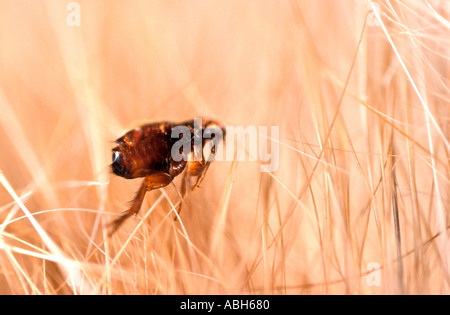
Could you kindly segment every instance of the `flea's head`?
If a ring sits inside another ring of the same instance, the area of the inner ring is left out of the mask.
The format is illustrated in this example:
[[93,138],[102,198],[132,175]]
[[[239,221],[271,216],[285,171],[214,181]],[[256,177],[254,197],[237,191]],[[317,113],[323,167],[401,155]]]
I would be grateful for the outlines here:
[[114,174],[125,178],[130,179],[144,176],[146,175],[141,173],[144,167],[141,155],[138,149],[139,145],[139,139],[140,135],[136,135],[137,131],[133,130],[134,131],[129,132],[120,138],[116,140],[117,146],[112,149],[112,162],[111,167]]
[[128,179],[134,178],[133,173],[133,165],[131,156],[128,150],[120,146],[118,146],[112,149],[112,162],[111,166],[114,174]]

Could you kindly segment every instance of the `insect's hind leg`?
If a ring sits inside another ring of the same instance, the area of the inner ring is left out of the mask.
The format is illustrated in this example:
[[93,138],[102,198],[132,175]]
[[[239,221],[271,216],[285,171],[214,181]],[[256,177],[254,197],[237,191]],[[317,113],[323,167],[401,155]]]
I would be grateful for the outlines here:
[[177,221],[178,216],[180,213],[181,212],[184,201],[184,198],[188,189],[189,191],[192,189],[191,185],[190,178],[188,175],[188,171],[186,170],[183,174],[181,181],[181,191],[179,194],[181,198],[177,211],[177,213],[174,217],[174,221]]
[[[177,213],[180,214],[184,202],[184,198],[187,192],[192,190],[197,187],[199,187],[202,181],[211,162],[210,161],[206,162],[204,158],[200,161],[190,161],[186,164],[186,168],[181,182],[181,201]],[[191,185],[190,177],[197,177],[195,184]],[[174,220],[177,221],[177,216],[175,216]]]
[[[205,159],[205,155],[203,155],[201,161],[193,161],[189,168],[191,176],[197,176],[197,179],[193,187],[193,188],[197,187],[199,188],[205,176],[208,169],[216,154],[217,143],[223,139],[223,135],[218,139],[214,138],[210,140],[203,144],[204,148],[206,144],[211,145],[209,149],[209,155],[206,161]],[[218,124],[214,122],[210,123]]]
[[171,183],[173,179],[171,175],[163,172],[159,172],[146,177],[143,181],[134,199],[133,199],[131,207],[129,209],[122,213],[120,217],[111,222],[111,229],[108,236],[110,236],[131,216],[138,213],[141,207],[144,198],[147,191],[160,188],[166,186]]
[[207,170],[208,169],[211,162],[209,161],[210,162],[206,162],[200,173],[197,175],[197,179],[196,182],[193,187],[195,187],[200,188],[200,184],[201,184],[206,174]]

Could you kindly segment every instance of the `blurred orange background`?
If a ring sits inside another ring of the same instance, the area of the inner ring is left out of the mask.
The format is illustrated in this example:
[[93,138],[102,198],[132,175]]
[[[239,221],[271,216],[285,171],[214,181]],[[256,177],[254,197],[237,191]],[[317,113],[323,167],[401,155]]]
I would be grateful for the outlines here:
[[[3,178],[0,193],[0,294],[68,294],[79,293],[130,294],[343,294],[449,293],[449,144],[450,11],[447,3],[438,1],[379,1],[372,4],[379,8],[381,24],[368,1],[323,0],[319,1],[76,1],[73,7],[70,1],[0,0],[0,170]],[[148,193],[139,217],[128,222],[113,238],[106,238],[107,223],[127,207],[141,181],[114,177],[109,170],[113,141],[127,130],[146,122],[177,121],[207,116],[233,126],[280,126],[280,168],[274,173],[260,173],[258,162],[213,162],[201,188],[189,194],[178,221],[173,221],[173,206],[180,201],[174,185]],[[23,201],[25,210],[12,197],[8,184]],[[24,215],[28,209],[44,233]],[[74,14],[79,14],[79,25],[72,25]],[[381,268],[373,275],[370,262]],[[379,282],[369,283],[374,275],[379,275]]]

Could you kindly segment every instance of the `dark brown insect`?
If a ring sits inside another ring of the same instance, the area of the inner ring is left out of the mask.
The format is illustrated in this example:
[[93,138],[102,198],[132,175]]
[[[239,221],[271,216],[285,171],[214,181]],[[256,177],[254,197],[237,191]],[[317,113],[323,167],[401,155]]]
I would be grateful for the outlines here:
[[[198,118],[178,124],[166,122],[147,124],[129,131],[124,135],[116,140],[117,146],[112,149],[112,170],[114,174],[129,179],[145,177],[142,184],[135,197],[130,208],[118,218],[112,222],[111,235],[122,225],[125,220],[140,210],[146,192],[166,186],[172,182],[174,178],[185,170],[181,186],[181,197],[183,198],[186,192],[186,187],[189,177],[197,176],[196,184],[191,188],[199,186],[215,154],[216,146],[225,135],[225,128],[217,121]],[[206,160],[204,155],[192,161],[192,156],[202,150],[208,141],[213,141],[211,149],[212,156]]]

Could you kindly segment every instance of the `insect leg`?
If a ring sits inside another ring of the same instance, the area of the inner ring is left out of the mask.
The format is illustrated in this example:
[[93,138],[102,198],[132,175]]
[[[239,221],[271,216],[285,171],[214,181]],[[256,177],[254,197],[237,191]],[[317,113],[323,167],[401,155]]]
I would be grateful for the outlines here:
[[211,162],[209,161],[210,162],[206,162],[205,165],[200,173],[197,178],[197,180],[194,186],[195,187],[200,187],[200,185],[202,182],[206,174],[207,170],[209,167]]
[[198,178],[192,188],[199,187],[205,176],[207,170],[211,162],[212,161],[205,161],[205,159],[200,160],[202,161],[194,161],[188,162],[188,165],[187,165],[189,176],[193,177],[195,176]]
[[[211,162],[206,162],[204,158],[200,161],[191,161],[187,162],[185,172],[183,173],[183,177],[181,183],[181,201],[177,212],[180,213],[182,208],[182,204],[187,191],[188,190],[190,191],[199,186],[205,175],[208,167]],[[197,177],[196,183],[192,187],[191,183],[190,178],[195,176]],[[176,222],[177,217],[173,218]]]
[[[191,187],[190,178],[188,175],[188,170],[184,172],[183,175],[181,182],[181,190],[180,195],[181,199],[180,203],[178,207],[177,213],[180,214],[184,200],[187,190],[189,190],[189,192],[192,188]],[[177,220],[177,216],[175,216],[174,219],[175,222]]]
[[[217,143],[222,137],[219,140],[214,137],[213,139],[205,143],[204,141],[203,146],[206,144],[212,145],[210,147],[210,154],[206,162],[204,154],[201,161],[190,162],[189,169],[191,177],[192,176],[197,176],[197,178],[196,182],[192,188],[199,187],[202,182],[211,163],[214,159],[216,153],[216,149]],[[215,122],[211,122],[209,123],[213,123]]]
[[138,213],[141,207],[144,198],[147,191],[160,188],[166,186],[172,182],[172,176],[163,172],[159,172],[146,177],[143,181],[135,197],[132,202],[132,205],[129,209],[122,213],[120,217],[115,220],[111,223],[112,227],[109,233],[109,237],[124,223],[126,219],[133,215]]

